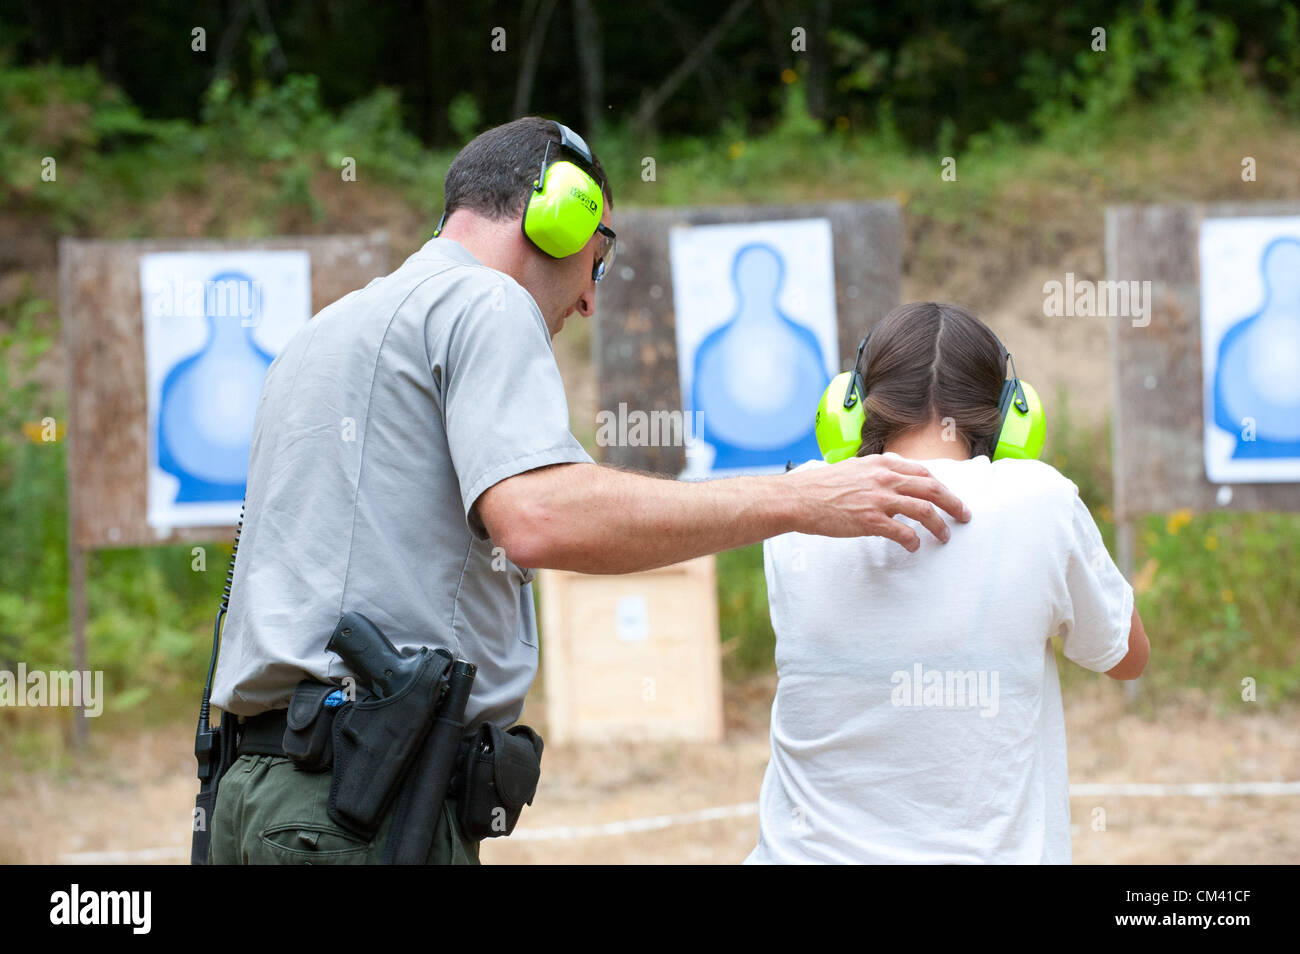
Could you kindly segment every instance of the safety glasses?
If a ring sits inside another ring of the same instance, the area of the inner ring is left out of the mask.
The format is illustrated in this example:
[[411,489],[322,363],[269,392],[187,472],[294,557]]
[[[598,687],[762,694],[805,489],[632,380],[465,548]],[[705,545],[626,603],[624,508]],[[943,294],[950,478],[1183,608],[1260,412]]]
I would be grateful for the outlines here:
[[612,268],[617,252],[617,240],[616,233],[602,223],[597,225],[596,234],[600,236],[600,242],[597,249],[597,253],[592,272],[592,278],[594,282],[599,283],[606,273],[608,269]]

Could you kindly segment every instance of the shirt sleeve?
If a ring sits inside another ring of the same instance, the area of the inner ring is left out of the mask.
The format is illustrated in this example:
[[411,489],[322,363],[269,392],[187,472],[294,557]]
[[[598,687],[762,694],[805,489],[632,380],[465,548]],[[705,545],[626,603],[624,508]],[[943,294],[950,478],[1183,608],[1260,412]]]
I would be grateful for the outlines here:
[[535,468],[562,463],[592,463],[592,459],[570,431],[566,397],[544,322],[525,292],[508,280],[504,285],[470,301],[450,332],[443,378],[443,408],[447,438],[469,528],[481,540],[488,535],[472,506],[484,491],[504,479]]
[[1072,483],[1071,498],[1066,526],[1067,550],[1063,593],[1058,603],[1055,633],[1061,636],[1064,655],[1084,668],[1097,672],[1105,672],[1119,663],[1128,652],[1128,640],[1135,593],[1107,552],[1098,527]]

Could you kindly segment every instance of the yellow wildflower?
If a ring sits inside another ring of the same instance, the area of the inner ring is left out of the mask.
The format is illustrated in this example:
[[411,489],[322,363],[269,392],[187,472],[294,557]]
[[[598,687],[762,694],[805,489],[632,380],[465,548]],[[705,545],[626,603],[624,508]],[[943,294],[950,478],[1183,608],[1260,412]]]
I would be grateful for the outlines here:
[[1182,508],[1169,515],[1166,526],[1166,531],[1171,535],[1176,535],[1182,527],[1188,524],[1192,518],[1191,510],[1187,508]]

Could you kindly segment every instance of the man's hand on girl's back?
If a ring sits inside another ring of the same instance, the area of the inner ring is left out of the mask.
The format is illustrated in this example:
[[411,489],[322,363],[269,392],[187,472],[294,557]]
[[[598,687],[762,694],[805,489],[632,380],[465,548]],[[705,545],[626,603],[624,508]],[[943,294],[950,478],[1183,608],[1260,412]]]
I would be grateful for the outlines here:
[[900,515],[916,519],[942,542],[948,542],[949,530],[939,510],[945,511],[961,522],[970,521],[970,510],[921,464],[893,455],[871,455],[853,458],[828,466],[811,468],[790,474],[786,479],[797,483],[801,502],[798,523],[800,532],[828,536],[846,537],[870,535],[882,536],[894,540],[910,551],[918,549],[920,542],[917,531],[893,518]]

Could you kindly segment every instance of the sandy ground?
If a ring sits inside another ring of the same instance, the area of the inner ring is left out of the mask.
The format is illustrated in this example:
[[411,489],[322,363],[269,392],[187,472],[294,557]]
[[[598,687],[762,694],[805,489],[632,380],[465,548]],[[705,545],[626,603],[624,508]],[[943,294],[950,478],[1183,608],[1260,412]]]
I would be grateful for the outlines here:
[[[0,862],[56,863],[82,853],[156,851],[134,860],[182,864],[188,857],[190,815],[195,790],[191,725],[179,724],[166,730],[98,732],[89,753],[63,770],[22,768],[12,746],[4,745],[0,765]],[[590,826],[755,802],[767,758],[767,709],[775,683],[771,677],[727,688],[727,740],[721,745],[624,744],[619,746],[547,748],[542,781],[534,807],[526,809],[519,830],[542,834],[561,826]],[[1196,698],[1129,710],[1118,685],[1092,684],[1067,696],[1071,783],[1300,781],[1300,734],[1294,712],[1271,712],[1242,706],[1242,711],[1220,713]],[[1300,863],[1300,795],[1207,797],[1072,797],[1074,859],[1078,863]],[[488,863],[737,863],[755,844],[757,818],[748,814],[648,831],[577,838],[504,839],[484,844],[482,858]],[[1091,820],[1097,807],[1105,810],[1106,831],[1092,831]],[[524,719],[542,724],[539,700],[531,700]]]

